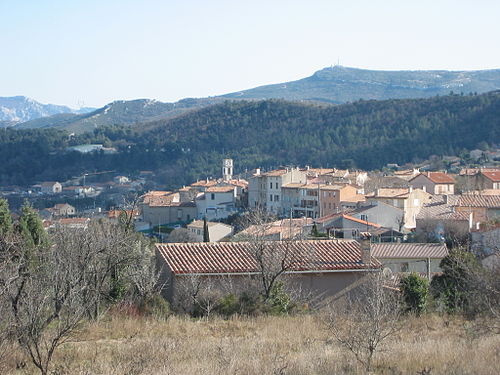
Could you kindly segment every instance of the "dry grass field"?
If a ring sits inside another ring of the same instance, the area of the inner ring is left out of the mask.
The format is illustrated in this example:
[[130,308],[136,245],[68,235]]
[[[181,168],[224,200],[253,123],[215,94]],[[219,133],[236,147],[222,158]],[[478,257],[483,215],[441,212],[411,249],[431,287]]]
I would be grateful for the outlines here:
[[[53,374],[128,374],[132,375],[147,374],[361,374],[365,372],[350,353],[341,348],[330,334],[320,315],[302,315],[290,317],[269,317],[197,320],[173,316],[166,321],[115,315],[86,327],[58,349],[53,362]],[[467,322],[460,319],[430,315],[420,318],[408,318],[403,329],[383,347],[383,351],[376,355],[373,373],[380,374],[487,374],[496,375],[500,373],[500,335],[486,334],[477,335]],[[37,372],[22,353],[13,348],[6,348],[1,363],[0,374],[29,374]]]

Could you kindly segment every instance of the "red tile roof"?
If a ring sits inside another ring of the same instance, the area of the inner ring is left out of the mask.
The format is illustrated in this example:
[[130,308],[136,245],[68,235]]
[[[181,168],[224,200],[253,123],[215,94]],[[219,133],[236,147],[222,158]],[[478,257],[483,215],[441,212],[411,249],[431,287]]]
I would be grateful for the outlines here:
[[385,258],[403,258],[401,259],[410,258],[443,258],[448,254],[448,250],[444,244],[436,243],[380,243],[376,244],[372,244],[371,247],[373,257],[382,259]]
[[344,214],[342,215],[344,219],[352,221],[366,225],[378,228],[382,227],[381,226],[381,225],[373,223],[363,220]]
[[[456,182],[455,181],[452,176],[449,175],[443,172],[423,172],[425,173],[420,173],[423,175],[433,182],[437,184],[453,184]],[[415,178],[419,176],[417,174],[417,176]]]
[[[258,272],[257,262],[252,255],[252,250],[255,249],[256,243],[248,242],[227,242],[225,243],[178,243],[156,244],[156,248],[174,274],[254,273]],[[274,241],[262,242],[271,254],[280,251],[288,253],[289,265],[287,272],[311,272],[346,271],[379,268],[381,264],[373,258],[369,266],[362,262],[362,251],[359,243],[353,240],[324,240],[320,241]]]
[[500,170],[496,170],[498,171],[483,171],[481,172],[485,177],[494,182],[500,182]]

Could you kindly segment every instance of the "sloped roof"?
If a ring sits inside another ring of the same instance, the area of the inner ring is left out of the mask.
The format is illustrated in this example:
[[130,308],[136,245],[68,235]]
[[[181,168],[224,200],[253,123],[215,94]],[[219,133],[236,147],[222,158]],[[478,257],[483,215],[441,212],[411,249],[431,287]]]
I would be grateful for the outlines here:
[[207,188],[206,191],[206,192],[211,193],[223,193],[234,192],[235,186],[231,185],[229,186],[212,186]]
[[[257,243],[247,242],[227,242],[225,243],[176,243],[156,244],[157,249],[173,273],[178,275],[187,274],[253,273],[258,272],[257,262],[251,254]],[[323,240],[321,241],[269,241],[263,243],[270,254],[281,252],[288,254],[288,272],[311,272],[346,271],[379,268],[381,264],[373,258],[369,265],[362,262],[362,251],[359,243],[353,240]]]
[[452,176],[448,175],[447,173],[441,172],[424,172],[420,174],[411,179],[410,181],[422,175],[426,177],[431,181],[437,184],[452,184],[456,183]]
[[[195,220],[186,226],[189,228],[198,228],[203,229],[204,225],[204,221],[202,220]],[[208,227],[219,226],[223,226],[228,228],[232,228],[232,226],[223,223],[207,221],[207,225]]]
[[490,180],[494,182],[500,182],[500,170],[496,170],[494,171],[481,171],[481,174]]
[[456,195],[433,195],[430,202],[424,204],[424,205],[418,214],[416,218],[420,220],[427,219],[435,219],[463,221],[469,221],[469,215],[465,213],[461,212],[456,212],[453,207],[458,203],[460,196]]
[[374,228],[379,228],[382,226],[378,224],[377,224],[367,221],[359,219],[355,217],[344,214],[342,215],[344,219],[359,223],[369,226],[376,227]]
[[286,239],[295,238],[303,233],[304,228],[313,225],[313,218],[295,218],[293,219],[284,219],[259,225],[252,225],[237,234],[239,238],[243,238],[246,236],[257,236],[261,237],[274,235],[279,233],[282,239]]
[[446,245],[438,243],[379,243],[377,244],[372,244],[371,247],[373,257],[382,259],[387,258],[408,258],[412,259],[417,258],[443,258],[449,253]]
[[371,197],[378,198],[407,198],[409,195],[410,189],[408,188],[380,188],[376,190],[372,193],[365,196],[369,198]]
[[289,170],[285,169],[277,169],[279,170],[268,171],[270,172],[265,172],[261,174],[262,176],[275,177],[281,176],[289,172]]
[[461,195],[456,205],[456,206],[463,207],[475,207],[496,208],[500,208],[500,195]]

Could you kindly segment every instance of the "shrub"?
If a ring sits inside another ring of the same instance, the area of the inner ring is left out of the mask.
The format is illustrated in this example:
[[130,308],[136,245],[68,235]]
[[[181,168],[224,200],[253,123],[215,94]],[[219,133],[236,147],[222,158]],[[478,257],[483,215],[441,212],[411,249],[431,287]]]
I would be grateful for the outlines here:
[[240,304],[238,298],[233,294],[228,294],[219,300],[216,310],[218,313],[226,317],[228,317],[239,312],[240,310]]
[[290,296],[286,292],[284,283],[280,281],[275,284],[272,289],[270,295],[268,302],[270,305],[270,313],[275,314],[287,314],[293,309],[293,305]]
[[147,316],[152,316],[159,319],[167,319],[171,313],[170,306],[167,300],[165,300],[162,296],[158,295],[154,295],[144,299],[139,305],[139,309],[141,313]]
[[406,311],[415,313],[419,315],[426,310],[429,290],[429,283],[427,279],[420,277],[417,273],[412,273],[408,275],[403,277],[400,284],[403,297],[406,307]]

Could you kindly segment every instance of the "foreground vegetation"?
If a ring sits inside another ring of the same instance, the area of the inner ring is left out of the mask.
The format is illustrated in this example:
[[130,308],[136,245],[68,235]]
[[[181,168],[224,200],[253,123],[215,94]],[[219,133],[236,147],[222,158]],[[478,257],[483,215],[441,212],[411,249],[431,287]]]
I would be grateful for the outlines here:
[[500,272],[483,267],[471,253],[455,249],[441,262],[442,274],[430,283],[415,274],[406,275],[399,285],[391,285],[381,272],[369,272],[352,288],[330,300],[296,289],[286,273],[293,261],[287,246],[254,238],[252,256],[259,260],[258,277],[248,279],[241,288],[226,289],[229,279],[202,278],[194,275],[177,286],[178,291],[171,306],[161,296],[164,285],[156,265],[152,242],[131,230],[131,216],[122,214],[117,223],[93,220],[84,230],[59,227],[46,232],[33,208],[27,203],[18,221],[13,224],[6,200],[0,199],[0,374],[206,374],[210,373],[335,374],[375,373],[386,374],[497,374],[500,353]]
[[[219,318],[197,320],[173,316],[166,321],[139,317],[115,310],[107,315],[105,319],[91,324],[77,333],[54,355],[53,374],[326,374],[364,374],[364,367],[331,338],[322,314],[278,317],[268,316],[249,318],[237,317],[227,320]],[[411,317],[405,318],[404,329],[384,345],[384,350],[376,358],[373,365],[373,374],[497,374],[500,370],[500,335],[479,334],[474,325],[458,317],[426,315],[419,318]],[[38,372],[17,348],[4,348],[0,370],[2,374],[29,374]]]

